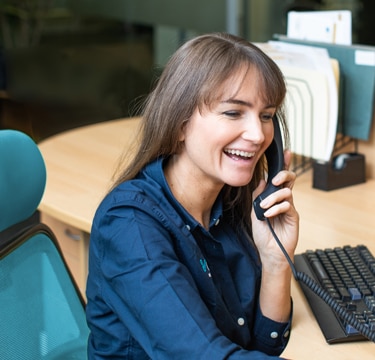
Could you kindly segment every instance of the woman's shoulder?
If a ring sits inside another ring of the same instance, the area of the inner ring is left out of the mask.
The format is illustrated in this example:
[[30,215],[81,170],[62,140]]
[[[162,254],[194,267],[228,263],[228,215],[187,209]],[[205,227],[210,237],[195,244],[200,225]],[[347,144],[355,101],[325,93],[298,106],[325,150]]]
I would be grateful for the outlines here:
[[130,204],[137,205],[141,207],[147,206],[151,202],[161,203],[165,197],[165,193],[168,189],[165,180],[161,163],[158,161],[154,161],[146,166],[138,175],[136,178],[124,181],[113,188],[105,197],[100,205],[102,207],[109,207]]
[[150,181],[143,178],[138,179],[134,179],[126,181],[118,185],[107,194],[99,205],[98,210],[105,211],[109,211],[110,209],[119,207],[126,208],[140,208],[138,209],[148,208],[152,205],[164,202],[162,198],[164,198],[163,191],[158,185],[157,183],[150,183]]

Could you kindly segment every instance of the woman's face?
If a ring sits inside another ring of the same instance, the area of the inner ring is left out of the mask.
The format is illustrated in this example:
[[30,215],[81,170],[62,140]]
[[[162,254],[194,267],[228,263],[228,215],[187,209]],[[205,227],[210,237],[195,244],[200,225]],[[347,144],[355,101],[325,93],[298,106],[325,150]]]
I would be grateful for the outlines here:
[[258,84],[258,74],[256,69],[250,69],[234,76],[225,83],[222,97],[209,107],[204,107],[201,112],[197,108],[183,130],[181,138],[184,142],[184,146],[178,157],[180,162],[182,161],[185,173],[194,177],[194,182],[209,188],[211,187],[220,188],[225,184],[236,187],[246,185],[251,181],[255,167],[265,150],[271,143],[273,136],[273,127],[272,118],[276,109],[274,104],[267,104],[263,103]]

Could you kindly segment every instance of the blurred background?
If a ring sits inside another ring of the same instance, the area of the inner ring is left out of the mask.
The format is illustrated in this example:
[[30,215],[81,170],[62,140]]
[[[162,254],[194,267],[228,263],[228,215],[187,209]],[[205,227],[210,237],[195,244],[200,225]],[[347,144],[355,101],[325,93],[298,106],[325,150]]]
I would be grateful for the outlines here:
[[204,0],[0,0],[0,128],[10,128],[22,130],[38,141],[57,133],[84,125],[134,115],[138,101],[147,93],[169,57],[184,41],[198,34],[215,31],[225,31],[242,36],[253,42],[267,42],[275,34],[286,34],[288,11],[329,10],[352,10],[352,39],[355,44],[375,45],[375,32],[373,28],[375,13],[375,0],[367,0]]

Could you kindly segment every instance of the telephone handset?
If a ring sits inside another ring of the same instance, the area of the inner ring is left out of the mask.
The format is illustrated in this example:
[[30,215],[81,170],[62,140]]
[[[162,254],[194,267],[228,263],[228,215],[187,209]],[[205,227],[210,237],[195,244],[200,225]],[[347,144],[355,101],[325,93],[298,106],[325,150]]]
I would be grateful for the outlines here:
[[260,207],[260,202],[272,193],[281,188],[272,184],[272,180],[276,175],[279,172],[284,169],[284,157],[283,146],[280,127],[278,120],[275,115],[272,120],[273,120],[274,130],[274,138],[270,146],[266,149],[265,154],[267,160],[268,166],[268,175],[267,184],[265,189],[253,202],[255,214],[259,220],[265,220],[264,213],[267,210]]

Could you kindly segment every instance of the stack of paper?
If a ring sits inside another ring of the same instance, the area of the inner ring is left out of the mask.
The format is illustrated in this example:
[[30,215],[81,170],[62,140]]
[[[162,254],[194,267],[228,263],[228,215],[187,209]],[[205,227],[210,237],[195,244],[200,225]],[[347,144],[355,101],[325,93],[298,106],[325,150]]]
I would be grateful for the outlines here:
[[338,63],[330,58],[326,49],[280,42],[271,41],[265,44],[256,44],[276,62],[283,73],[287,84],[286,110],[291,142],[291,152],[301,155],[320,161],[330,161],[336,138],[338,118]]

